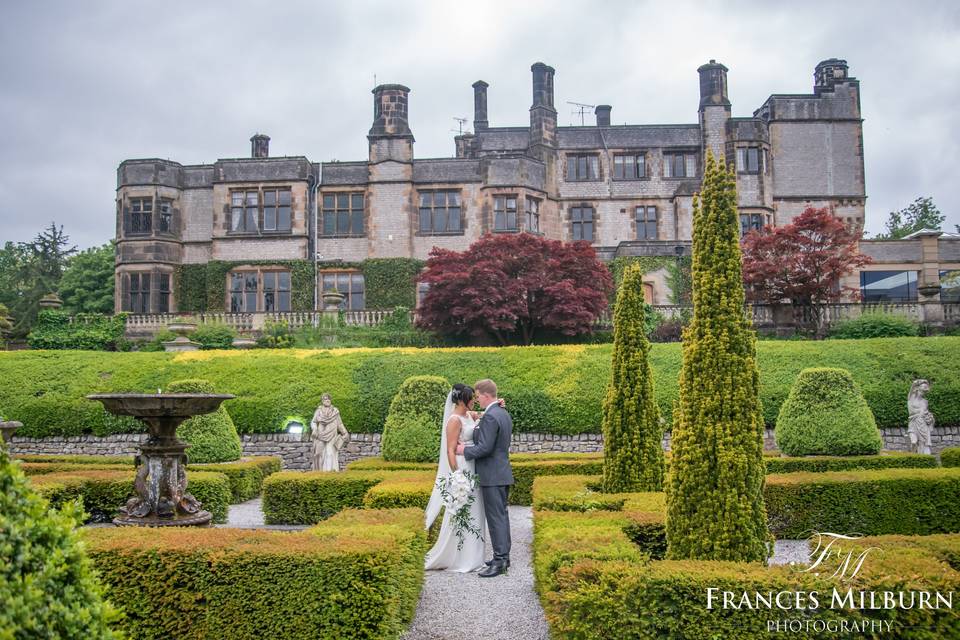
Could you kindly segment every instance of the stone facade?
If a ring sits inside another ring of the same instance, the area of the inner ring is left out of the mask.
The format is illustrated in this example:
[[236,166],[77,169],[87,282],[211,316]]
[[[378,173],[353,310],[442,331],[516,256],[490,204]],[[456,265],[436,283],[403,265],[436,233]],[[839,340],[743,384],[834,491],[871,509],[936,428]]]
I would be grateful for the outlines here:
[[[831,58],[816,66],[813,94],[772,94],[751,117],[733,117],[725,66],[712,60],[698,69],[700,94],[696,120],[678,125],[612,125],[612,105],[598,105],[596,125],[559,127],[554,99],[555,69],[539,62],[532,66],[532,103],[527,126],[491,127],[486,98],[491,86],[482,80],[473,84],[474,132],[456,136],[454,158],[416,158],[410,125],[410,88],[395,83],[374,88],[374,115],[368,134],[368,157],[363,161],[311,163],[306,157],[269,157],[269,137],[258,133],[251,140],[251,158],[219,160],[209,165],[185,165],[161,159],[127,160],[118,166],[116,309],[145,313],[175,312],[178,266],[219,260],[240,264],[232,270],[251,274],[251,297],[230,298],[231,274],[224,283],[225,310],[246,313],[290,310],[267,293],[273,280],[263,272],[283,272],[289,260],[343,261],[345,268],[369,258],[396,257],[426,258],[434,245],[461,250],[485,233],[533,232],[559,240],[588,239],[605,259],[635,254],[638,243],[645,246],[644,255],[676,256],[677,247],[688,247],[692,230],[692,196],[699,188],[706,150],[736,163],[741,213],[747,224],[785,224],[808,206],[825,206],[853,226],[862,227],[865,196],[859,82],[848,74],[847,62]],[[670,302],[663,277],[648,277],[651,301]],[[651,224],[637,225],[638,210],[651,217]],[[256,260],[256,270],[241,263]],[[286,204],[273,204],[281,193]]]
[[[105,437],[87,436],[39,438],[13,437],[11,448],[13,454],[33,454],[134,455],[146,434],[121,434]],[[241,436],[244,456],[280,456],[285,469],[305,470],[310,468],[311,443],[296,435],[284,433],[248,434]],[[560,435],[537,433],[515,433],[511,447],[511,453],[594,453],[603,451],[603,437],[599,434]],[[354,433],[340,453],[341,468],[359,459],[380,455],[380,433]],[[932,451],[937,455],[943,448],[960,446],[960,426],[936,426],[932,438]],[[909,440],[905,427],[881,429],[885,450],[909,451]],[[765,448],[770,451],[776,450],[774,433],[773,429],[767,429],[764,438]],[[664,435],[663,445],[666,450],[670,449],[670,431]]]

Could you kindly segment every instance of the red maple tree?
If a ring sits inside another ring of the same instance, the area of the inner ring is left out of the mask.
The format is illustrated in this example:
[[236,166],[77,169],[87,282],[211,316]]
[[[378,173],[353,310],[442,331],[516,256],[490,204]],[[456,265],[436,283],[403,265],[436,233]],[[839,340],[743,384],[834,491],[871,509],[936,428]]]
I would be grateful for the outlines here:
[[468,334],[475,336],[492,336],[500,345],[518,340],[530,345],[539,330],[552,330],[569,336],[590,332],[594,322],[607,308],[612,282],[608,268],[599,261],[593,248],[586,242],[565,243],[526,233],[483,236],[462,253],[434,247],[419,281],[430,285],[418,309],[418,326],[446,335]]
[[743,272],[748,298],[753,301],[775,304],[787,301],[797,305],[814,305],[838,300],[844,296],[856,298],[860,293],[857,289],[840,286],[840,277],[872,261],[870,257],[860,253],[857,244],[859,236],[825,208],[808,208],[788,225],[749,232],[742,241]]

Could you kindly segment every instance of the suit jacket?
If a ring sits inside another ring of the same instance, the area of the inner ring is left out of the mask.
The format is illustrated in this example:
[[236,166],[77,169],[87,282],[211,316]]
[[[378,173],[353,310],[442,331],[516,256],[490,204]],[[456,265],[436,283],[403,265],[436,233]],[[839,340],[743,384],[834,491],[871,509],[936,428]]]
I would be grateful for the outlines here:
[[512,419],[508,412],[497,404],[490,404],[482,417],[474,433],[474,445],[464,448],[464,457],[469,460],[475,460],[475,470],[479,477],[479,486],[505,486],[515,484],[509,459],[509,453],[512,437]]

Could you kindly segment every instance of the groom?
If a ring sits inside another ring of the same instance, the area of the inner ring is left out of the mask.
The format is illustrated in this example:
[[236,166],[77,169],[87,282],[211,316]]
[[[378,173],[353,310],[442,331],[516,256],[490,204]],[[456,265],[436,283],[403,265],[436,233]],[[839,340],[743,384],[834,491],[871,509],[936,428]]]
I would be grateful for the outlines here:
[[510,486],[515,484],[509,460],[509,451],[512,435],[512,419],[508,412],[497,403],[497,388],[493,380],[485,379],[477,382],[474,387],[478,402],[484,411],[474,435],[475,444],[470,446],[458,445],[456,453],[463,456],[468,460],[474,460],[484,504],[484,509],[494,555],[492,560],[487,563],[488,567],[477,575],[484,578],[497,576],[506,571],[510,564],[511,537],[507,505]]

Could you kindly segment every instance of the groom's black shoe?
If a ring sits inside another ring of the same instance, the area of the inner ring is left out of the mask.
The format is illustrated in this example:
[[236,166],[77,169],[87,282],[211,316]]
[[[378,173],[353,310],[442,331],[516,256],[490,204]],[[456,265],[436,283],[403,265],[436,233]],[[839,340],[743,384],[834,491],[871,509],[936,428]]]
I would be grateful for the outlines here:
[[[484,565],[485,564],[488,567],[494,564],[495,560],[491,560],[489,561],[485,561]],[[504,562],[507,569],[510,565],[510,560],[507,558]]]
[[501,561],[493,560],[487,568],[477,574],[481,578],[488,578],[495,577],[504,573],[506,573],[508,565],[508,561]]

